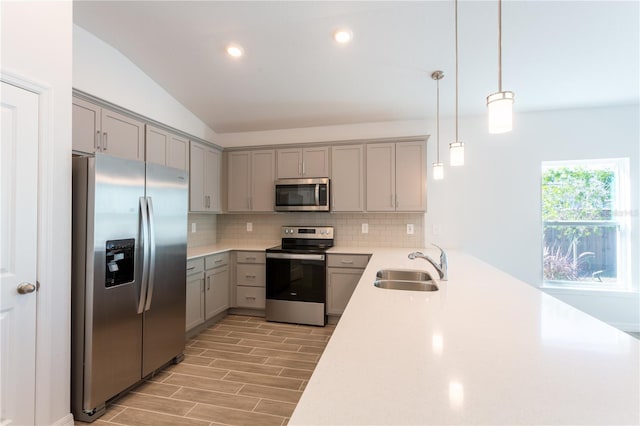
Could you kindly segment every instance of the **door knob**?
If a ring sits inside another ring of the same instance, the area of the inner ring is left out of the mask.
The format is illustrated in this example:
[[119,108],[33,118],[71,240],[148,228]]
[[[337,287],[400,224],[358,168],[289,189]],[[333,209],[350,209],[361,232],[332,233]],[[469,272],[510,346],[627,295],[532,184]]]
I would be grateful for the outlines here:
[[19,284],[17,288],[17,292],[20,294],[28,294],[33,292],[36,290],[36,286],[33,284],[24,282],[20,284]]

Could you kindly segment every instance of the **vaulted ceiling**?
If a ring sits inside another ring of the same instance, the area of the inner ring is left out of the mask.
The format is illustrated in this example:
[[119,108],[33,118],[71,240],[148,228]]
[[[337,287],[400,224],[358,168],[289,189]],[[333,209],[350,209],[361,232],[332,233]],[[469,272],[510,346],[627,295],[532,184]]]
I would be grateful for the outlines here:
[[[217,133],[253,131],[368,122],[422,119],[434,116],[436,83],[429,76],[436,69],[446,72],[441,84],[441,115],[452,116],[455,107],[454,1],[291,1],[287,2],[265,1],[74,1],[74,22],[119,50]],[[574,107],[637,103],[639,99],[640,52],[639,9],[638,1],[527,1],[503,2],[503,88],[516,92],[515,112]],[[461,115],[485,114],[485,96],[497,90],[498,36],[497,1],[459,1],[459,98]],[[332,38],[332,32],[344,26],[353,31],[353,42],[339,46]],[[241,44],[246,54],[240,59],[231,59],[224,51],[227,43]]]

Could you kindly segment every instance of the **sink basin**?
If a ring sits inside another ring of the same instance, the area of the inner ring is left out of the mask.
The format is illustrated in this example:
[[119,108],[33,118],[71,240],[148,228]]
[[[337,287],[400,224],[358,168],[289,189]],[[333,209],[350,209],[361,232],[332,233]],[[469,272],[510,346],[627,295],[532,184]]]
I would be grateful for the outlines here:
[[419,281],[399,280],[395,280],[379,279],[374,282],[374,285],[377,287],[387,289],[401,290],[418,291],[437,291],[438,287],[431,281]]
[[376,278],[379,280],[404,281],[431,281],[432,278],[429,273],[423,271],[411,270],[398,270],[384,269],[377,272]]

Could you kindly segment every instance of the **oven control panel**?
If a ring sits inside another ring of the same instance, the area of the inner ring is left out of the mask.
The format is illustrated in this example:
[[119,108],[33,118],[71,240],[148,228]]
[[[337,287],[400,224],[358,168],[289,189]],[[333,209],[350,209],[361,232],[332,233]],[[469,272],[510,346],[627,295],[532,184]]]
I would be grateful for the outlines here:
[[283,226],[281,233],[282,238],[316,239],[334,239],[334,228],[329,226]]

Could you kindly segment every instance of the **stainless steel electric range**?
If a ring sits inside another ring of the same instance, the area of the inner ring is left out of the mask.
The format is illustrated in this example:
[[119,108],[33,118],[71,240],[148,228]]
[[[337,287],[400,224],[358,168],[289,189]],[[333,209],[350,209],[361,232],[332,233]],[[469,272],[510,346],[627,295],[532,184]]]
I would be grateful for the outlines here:
[[325,306],[326,296],[326,250],[334,245],[334,227],[312,226],[305,227],[291,226],[283,226],[281,233],[281,245],[266,250],[266,321],[271,321],[324,326],[326,322]]

